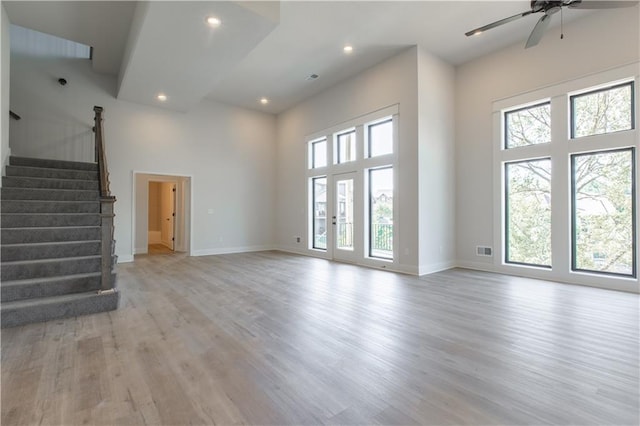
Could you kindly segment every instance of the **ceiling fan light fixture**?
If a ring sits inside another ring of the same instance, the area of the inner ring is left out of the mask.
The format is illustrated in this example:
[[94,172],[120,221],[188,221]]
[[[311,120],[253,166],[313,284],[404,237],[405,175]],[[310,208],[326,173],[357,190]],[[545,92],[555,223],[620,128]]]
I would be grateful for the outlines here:
[[218,18],[214,16],[207,16],[205,19],[206,24],[211,27],[214,28],[216,28],[220,26],[221,24],[221,20]]

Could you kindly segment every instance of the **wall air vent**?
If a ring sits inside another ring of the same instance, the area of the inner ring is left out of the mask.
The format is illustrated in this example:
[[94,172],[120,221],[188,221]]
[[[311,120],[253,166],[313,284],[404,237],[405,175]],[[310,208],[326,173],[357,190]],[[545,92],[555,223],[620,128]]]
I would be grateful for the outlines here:
[[491,247],[481,246],[477,246],[476,249],[476,255],[479,256],[491,257],[492,255],[492,249]]

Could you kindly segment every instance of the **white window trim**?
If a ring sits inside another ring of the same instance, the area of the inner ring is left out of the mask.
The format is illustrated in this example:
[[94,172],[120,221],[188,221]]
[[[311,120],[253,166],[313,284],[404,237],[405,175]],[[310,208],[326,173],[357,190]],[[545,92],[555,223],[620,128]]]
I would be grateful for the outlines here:
[[[494,269],[498,272],[515,275],[639,293],[639,278],[617,276],[571,271],[571,257],[570,154],[635,147],[636,170],[640,169],[639,115],[640,87],[639,62],[630,64],[503,99],[494,101],[492,110],[494,135],[493,152],[493,223]],[[504,192],[504,163],[538,157],[551,157],[553,174],[551,186],[552,196],[552,269],[540,268],[533,266],[506,264],[504,260],[504,227],[505,213],[503,196]],[[570,139],[569,96],[624,82],[634,80],[635,114],[635,129],[627,131]],[[552,125],[552,143],[505,149],[503,147],[504,136],[503,111],[543,102],[546,98],[551,100],[551,123],[565,123],[561,125]],[[636,202],[640,205],[640,185],[636,184]],[[640,231],[640,214],[636,214],[636,229]],[[636,252],[636,265],[640,267],[640,248]],[[640,247],[636,234],[636,247]]]
[[[333,233],[327,233],[327,250],[312,248],[311,200],[310,180],[314,177],[324,176],[328,177],[327,198],[334,197],[333,180],[333,175],[355,171],[358,175],[359,182],[363,189],[363,196],[368,197],[366,177],[366,170],[388,166],[393,167],[394,181],[394,195],[393,206],[394,212],[393,235],[393,248],[394,256],[393,260],[371,257],[367,256],[368,242],[364,242],[362,249],[364,254],[358,258],[356,264],[377,268],[382,268],[390,270],[401,271],[399,256],[400,245],[398,220],[400,209],[397,184],[398,180],[399,121],[399,104],[394,104],[332,126],[321,131],[307,135],[304,140],[306,157],[304,163],[305,171],[306,203],[304,211],[305,216],[307,243],[304,249],[308,255],[328,259],[333,259]],[[389,117],[393,119],[393,153],[374,157],[364,158],[365,127]],[[335,145],[334,140],[336,135],[350,129],[356,129],[356,161],[337,164],[333,164]],[[309,144],[325,138],[327,141],[327,167],[315,168],[309,168]],[[354,235],[354,239],[366,237],[367,226],[365,222],[364,227],[365,236]],[[366,222],[368,212],[365,206],[362,220]]]

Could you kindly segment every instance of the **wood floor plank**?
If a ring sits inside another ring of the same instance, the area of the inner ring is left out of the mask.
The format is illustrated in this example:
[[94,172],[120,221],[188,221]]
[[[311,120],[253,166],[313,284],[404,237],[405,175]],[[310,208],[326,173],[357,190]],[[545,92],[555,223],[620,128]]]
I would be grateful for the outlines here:
[[230,424],[314,425],[361,424],[541,424],[636,425],[640,422],[639,295],[456,269],[420,278],[276,252],[260,252],[190,258],[180,254],[137,256],[134,263],[117,266],[122,301],[118,311],[2,330],[2,424],[74,425],[79,424],[129,425]]

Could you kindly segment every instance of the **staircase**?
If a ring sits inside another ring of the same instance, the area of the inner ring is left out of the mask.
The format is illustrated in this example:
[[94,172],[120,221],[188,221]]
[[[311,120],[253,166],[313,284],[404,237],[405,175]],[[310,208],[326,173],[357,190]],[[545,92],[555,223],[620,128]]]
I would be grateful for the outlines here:
[[[113,242],[113,204],[115,200],[108,191],[108,174],[104,172],[106,163],[102,154],[104,166],[98,164],[17,157],[10,157],[0,194],[0,268],[0,312],[2,328],[117,309],[119,294],[115,289]],[[101,127],[101,115],[96,112],[96,124]]]

